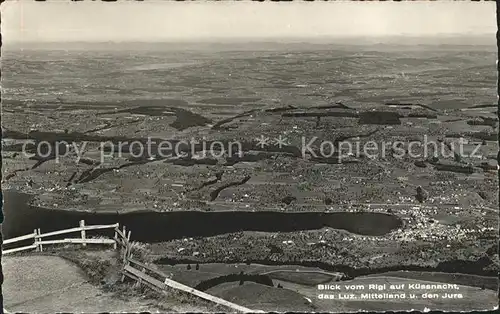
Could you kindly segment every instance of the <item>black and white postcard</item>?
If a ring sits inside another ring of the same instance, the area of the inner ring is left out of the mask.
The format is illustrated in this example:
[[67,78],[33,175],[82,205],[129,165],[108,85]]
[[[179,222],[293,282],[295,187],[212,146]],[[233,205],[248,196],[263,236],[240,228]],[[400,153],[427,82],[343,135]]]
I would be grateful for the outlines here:
[[499,235],[497,51],[495,1],[310,2],[202,1],[6,1],[1,4],[1,55],[3,239],[3,313],[198,312],[323,312],[340,313],[366,311],[491,311],[498,308]]

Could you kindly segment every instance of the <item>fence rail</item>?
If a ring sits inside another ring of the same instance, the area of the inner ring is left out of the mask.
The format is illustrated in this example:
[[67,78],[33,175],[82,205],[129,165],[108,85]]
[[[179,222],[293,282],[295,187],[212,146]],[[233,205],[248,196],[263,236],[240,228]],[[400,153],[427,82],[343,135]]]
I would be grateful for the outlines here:
[[33,244],[28,246],[23,247],[10,249],[8,250],[4,250],[3,249],[2,254],[7,254],[22,251],[33,249],[35,249],[39,246],[37,244]]
[[17,242],[34,238],[36,237],[36,233],[31,233],[33,234],[30,234],[13,238],[9,239],[3,241],[3,244],[8,244]]
[[93,238],[86,239],[82,239],[74,238],[76,239],[66,238],[68,239],[56,240],[40,241],[37,243],[41,245],[50,244],[61,244],[66,243],[85,244],[115,244],[115,241],[112,239],[91,239]]
[[[208,294],[170,279],[163,273],[133,258],[132,247],[130,240],[131,235],[131,231],[127,231],[124,225],[120,231],[118,223],[110,225],[94,225],[86,226],[83,219],[78,227],[41,234],[40,229],[35,229],[33,233],[5,240],[3,244],[10,244],[28,240],[34,238],[34,243],[27,246],[3,250],[3,254],[7,254],[34,249],[38,251],[42,251],[44,245],[60,244],[69,243],[86,245],[87,244],[112,244],[115,250],[119,245],[122,250],[123,256],[122,282],[127,277],[135,280],[137,285],[144,285],[161,293],[166,293],[166,288],[168,287],[185,292],[215,303],[232,309],[239,312],[250,313],[264,313],[263,311],[250,309]],[[112,229],[115,231],[113,239],[103,238],[87,238],[86,230]],[[80,238],[70,238],[51,240],[41,240],[45,238],[58,235],[80,232]]]

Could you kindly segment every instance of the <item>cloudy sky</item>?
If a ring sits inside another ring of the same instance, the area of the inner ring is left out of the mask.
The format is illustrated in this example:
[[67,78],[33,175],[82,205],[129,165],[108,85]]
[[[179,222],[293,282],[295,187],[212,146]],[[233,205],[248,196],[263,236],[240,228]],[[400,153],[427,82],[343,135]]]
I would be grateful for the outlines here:
[[2,18],[1,25],[4,42],[9,43],[17,42],[114,41],[171,41],[223,39],[236,38],[240,39],[251,38],[273,39],[297,37],[337,37],[403,35],[427,36],[440,35],[494,35],[496,30],[495,3],[463,1],[457,2],[440,1],[436,2],[318,2],[266,3],[244,2],[179,2],[159,1],[105,3],[98,1],[73,2],[69,1],[48,2],[20,1],[5,1],[1,7]]

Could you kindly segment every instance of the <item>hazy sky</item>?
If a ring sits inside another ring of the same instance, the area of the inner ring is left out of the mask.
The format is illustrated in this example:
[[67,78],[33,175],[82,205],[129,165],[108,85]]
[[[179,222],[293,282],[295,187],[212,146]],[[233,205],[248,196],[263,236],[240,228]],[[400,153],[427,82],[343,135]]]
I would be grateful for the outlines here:
[[473,2],[469,1],[451,2],[442,1],[434,2],[302,2],[280,3],[230,2],[180,2],[158,1],[105,3],[98,1],[73,2],[69,1],[49,2],[19,1],[5,1],[1,6],[2,19],[1,24],[4,43],[51,41],[166,41],[235,38],[255,38],[276,39],[288,37],[349,36],[420,35],[426,36],[436,34],[458,34],[477,35],[494,34],[496,30],[495,2]]

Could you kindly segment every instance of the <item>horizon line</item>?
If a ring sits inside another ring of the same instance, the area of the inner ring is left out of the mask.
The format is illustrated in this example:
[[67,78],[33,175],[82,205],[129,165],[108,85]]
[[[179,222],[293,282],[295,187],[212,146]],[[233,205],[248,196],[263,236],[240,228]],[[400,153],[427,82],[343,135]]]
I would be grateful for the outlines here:
[[271,37],[248,36],[246,37],[235,37],[191,38],[185,39],[173,38],[169,39],[147,40],[136,39],[126,40],[57,40],[39,41],[29,40],[25,41],[21,40],[8,40],[3,36],[2,45],[19,44],[73,44],[77,43],[94,44],[126,44],[131,43],[161,44],[184,43],[194,44],[199,43],[227,44],[234,43],[267,43],[286,44],[301,43],[324,44],[335,44],[335,41],[350,41],[359,40],[365,43],[371,41],[383,39],[423,39],[428,40],[451,39],[458,39],[462,38],[471,39],[481,39],[492,38],[492,43],[496,43],[496,33],[490,33],[476,34],[448,33],[428,35],[415,35],[411,34],[391,35],[358,35],[336,36],[315,36],[317,37],[303,36]]

